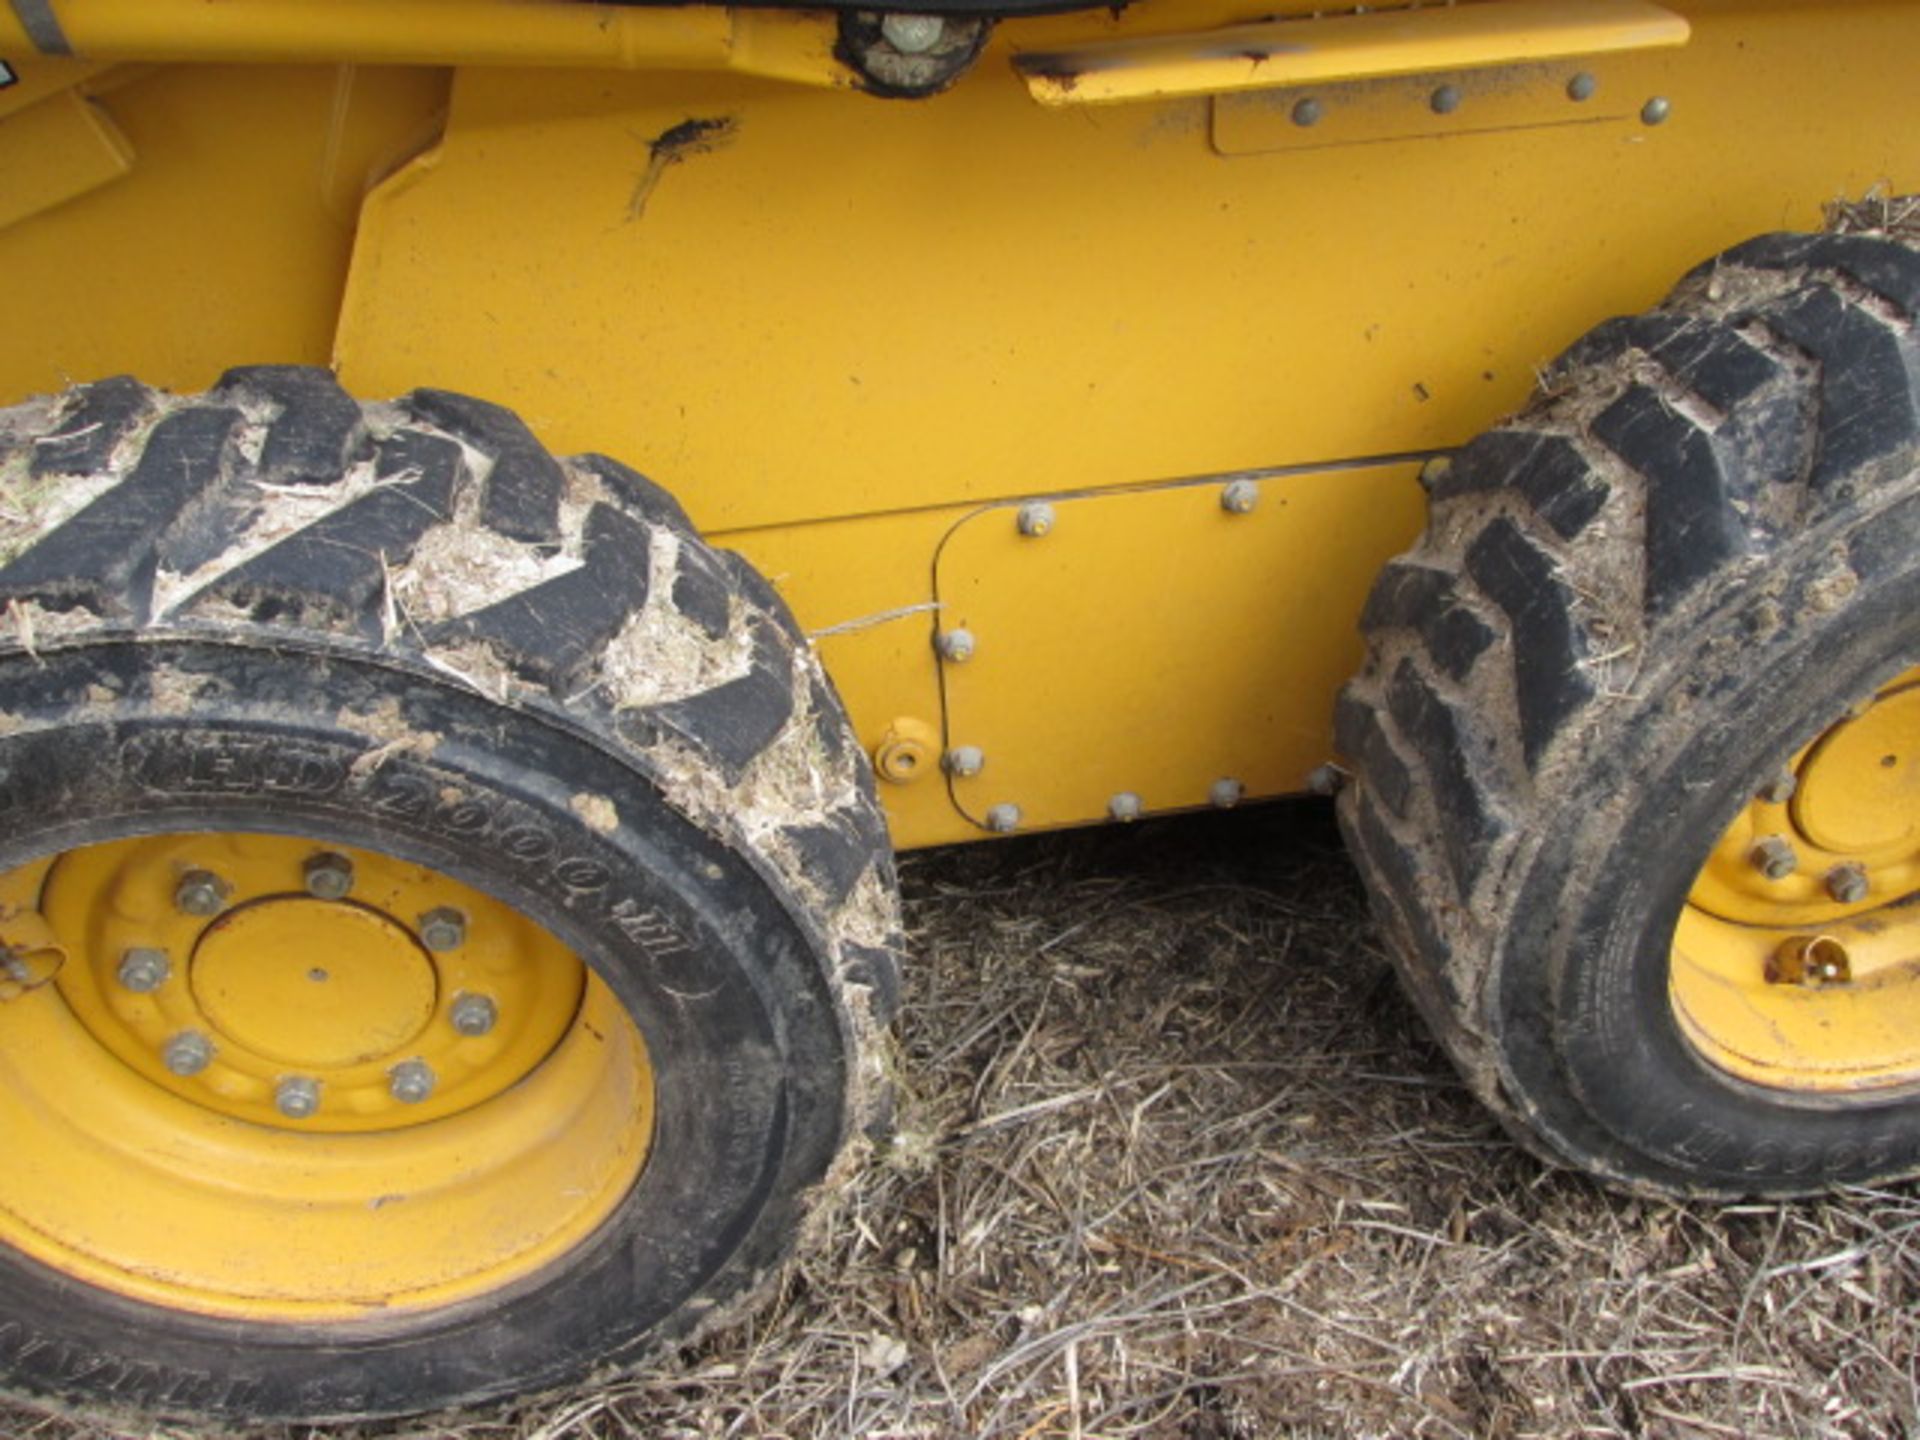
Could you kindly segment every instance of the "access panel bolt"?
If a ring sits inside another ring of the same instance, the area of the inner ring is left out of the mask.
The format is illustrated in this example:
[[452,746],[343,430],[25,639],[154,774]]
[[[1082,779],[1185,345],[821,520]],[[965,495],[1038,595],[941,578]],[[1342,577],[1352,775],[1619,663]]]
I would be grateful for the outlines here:
[[183,1077],[191,1077],[205,1070],[213,1058],[213,1048],[206,1036],[196,1031],[186,1031],[176,1035],[167,1042],[162,1052],[163,1063],[172,1074]]
[[942,657],[952,663],[962,663],[970,659],[975,651],[975,641],[970,631],[963,628],[958,628],[941,633],[937,641],[937,649]]
[[455,1030],[464,1037],[475,1038],[488,1034],[497,1023],[497,1007],[491,998],[481,994],[463,993],[455,998],[449,1010],[449,1020]]
[[1021,820],[1021,812],[1019,806],[1011,803],[1003,803],[991,807],[987,813],[985,820],[988,830],[1001,834],[1010,833],[1017,829]]
[[1125,823],[1137,820],[1143,812],[1143,802],[1138,794],[1131,792],[1119,792],[1111,797],[1108,807],[1109,817],[1115,821]]
[[1213,783],[1208,794],[1210,802],[1215,808],[1230,809],[1237,805],[1244,797],[1245,787],[1239,780],[1229,777],[1223,777]]
[[1222,490],[1220,500],[1223,510],[1231,514],[1245,514],[1251,512],[1259,501],[1259,488],[1257,482],[1243,478],[1229,482]]
[[181,879],[175,891],[175,905],[181,911],[192,916],[205,917],[216,915],[224,908],[230,889],[216,874],[202,870],[188,871]]
[[306,862],[304,869],[305,889],[314,898],[332,901],[342,900],[351,890],[354,879],[354,871],[350,860],[338,854],[328,852],[315,855]]
[[1323,114],[1323,108],[1320,101],[1311,97],[1300,99],[1292,108],[1291,117],[1295,124],[1304,128],[1311,127],[1319,122]]
[[1017,515],[1017,527],[1021,535],[1031,538],[1040,538],[1050,533],[1055,523],[1055,513],[1052,506],[1044,502],[1031,502],[1021,506]]
[[419,932],[420,939],[428,950],[439,953],[458,949],[465,941],[465,918],[459,911],[442,907],[422,916]]
[[1869,883],[1865,870],[1858,864],[1849,862],[1832,867],[1826,877],[1826,887],[1830,896],[1838,903],[1849,905],[1857,904],[1866,899],[1869,892]]
[[116,971],[119,984],[131,992],[146,994],[158,990],[170,974],[170,962],[166,951],[157,948],[135,947],[125,952]]
[[1666,97],[1656,96],[1647,100],[1640,113],[1640,117],[1646,126],[1657,126],[1669,118],[1671,111],[1670,101]]
[[1751,863],[1771,881],[1781,881],[1792,875],[1798,867],[1797,854],[1789,841],[1779,835],[1770,835],[1758,840],[1750,852]]
[[1568,82],[1566,90],[1569,99],[1577,103],[1590,100],[1597,91],[1598,86],[1596,77],[1589,72],[1582,71],[1575,74]]
[[984,753],[980,747],[968,745],[951,748],[944,756],[943,765],[949,775],[958,778],[969,778],[978,775],[984,767]]
[[320,1092],[318,1083],[310,1078],[296,1076],[283,1078],[275,1088],[275,1104],[280,1113],[290,1119],[303,1119],[311,1117],[319,1108]]
[[1457,110],[1462,102],[1462,95],[1458,87],[1448,84],[1435,88],[1430,97],[1430,107],[1434,113],[1443,115],[1450,114]]
[[890,13],[882,18],[880,26],[882,35],[893,48],[904,55],[923,55],[936,47],[945,36],[946,22],[941,16],[920,14]]
[[394,1099],[404,1104],[417,1104],[427,1099],[434,1089],[437,1077],[429,1064],[419,1060],[408,1060],[394,1065],[389,1071],[389,1092]]

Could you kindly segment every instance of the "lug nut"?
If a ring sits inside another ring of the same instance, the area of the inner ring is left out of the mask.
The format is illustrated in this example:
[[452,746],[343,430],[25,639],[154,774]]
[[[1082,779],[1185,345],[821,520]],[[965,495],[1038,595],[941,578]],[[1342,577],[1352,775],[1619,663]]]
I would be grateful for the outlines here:
[[1210,802],[1215,808],[1230,809],[1237,805],[1244,797],[1245,787],[1239,780],[1229,777],[1223,777],[1213,783],[1208,794]]
[[441,908],[428,913],[421,919],[419,933],[420,939],[427,949],[434,952],[445,952],[459,948],[465,941],[465,918],[459,911],[449,908]]
[[389,1071],[389,1092],[394,1099],[404,1104],[417,1104],[428,1098],[436,1084],[436,1074],[425,1061],[410,1060],[394,1065]]
[[1863,867],[1855,863],[1848,862],[1832,867],[1826,877],[1826,887],[1829,894],[1836,902],[1848,905],[1857,904],[1866,899],[1869,891],[1869,882]]
[[985,818],[986,825],[989,830],[1000,834],[1011,833],[1017,829],[1021,820],[1021,811],[1019,806],[1011,803],[1001,803],[990,808]]
[[1331,763],[1323,763],[1309,772],[1305,780],[1307,790],[1314,795],[1325,796],[1335,795],[1343,787],[1345,780],[1344,772],[1337,766]]
[[945,35],[946,22],[941,16],[920,14],[891,13],[884,16],[880,23],[881,34],[894,49],[905,55],[922,55],[934,49]]
[[230,887],[215,874],[202,870],[188,871],[181,879],[175,891],[175,906],[186,914],[202,917],[218,914],[225,906]]
[[1017,526],[1020,534],[1032,538],[1043,537],[1051,531],[1055,522],[1055,514],[1052,506],[1044,502],[1031,502],[1020,506],[1017,517]]
[[1132,792],[1118,792],[1110,798],[1107,812],[1112,820],[1124,823],[1137,820],[1143,812],[1143,803],[1140,796]]
[[167,953],[161,949],[146,947],[137,947],[126,950],[116,972],[120,985],[130,991],[137,993],[151,993],[164,984],[170,972],[170,962]]
[[316,898],[330,901],[343,899],[351,890],[354,879],[354,871],[350,860],[338,854],[328,852],[315,855],[306,862],[304,870],[305,888],[310,895]]
[[960,663],[969,660],[975,652],[975,642],[971,632],[963,628],[945,631],[938,637],[937,646],[940,656],[952,663]]
[[1797,780],[1792,770],[1783,770],[1759,790],[1759,798],[1768,803],[1777,804],[1784,804],[1791,800],[1797,791]]
[[1254,480],[1242,478],[1230,482],[1223,487],[1220,498],[1222,509],[1231,514],[1245,514],[1254,510],[1259,498],[1259,486]]
[[948,751],[943,761],[947,773],[957,778],[968,778],[978,775],[984,767],[984,754],[979,746],[958,746]]
[[1750,852],[1751,863],[1771,881],[1781,881],[1792,875],[1798,867],[1797,854],[1789,841],[1779,835],[1770,835],[1758,840]]
[[320,1092],[318,1083],[310,1078],[295,1076],[281,1079],[275,1088],[275,1104],[280,1113],[290,1119],[303,1119],[311,1117],[319,1108]]
[[497,1023],[497,1007],[491,998],[482,994],[464,993],[456,997],[449,1010],[449,1020],[455,1030],[464,1037],[475,1038],[488,1034]]
[[162,1053],[163,1062],[168,1070],[176,1076],[189,1077],[198,1074],[207,1068],[213,1057],[213,1046],[206,1036],[196,1031],[185,1031],[174,1036],[166,1044]]

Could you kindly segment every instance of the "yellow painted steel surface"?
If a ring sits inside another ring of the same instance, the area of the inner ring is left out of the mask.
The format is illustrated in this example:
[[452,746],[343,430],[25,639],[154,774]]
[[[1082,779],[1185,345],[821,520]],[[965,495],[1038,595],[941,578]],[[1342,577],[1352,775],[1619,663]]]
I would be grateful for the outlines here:
[[[1056,111],[1034,104],[1013,57],[1218,30],[1274,13],[1215,0],[1153,0],[1127,10],[1004,22],[973,72],[939,98],[910,104],[732,74],[743,30],[696,11],[706,73],[514,68],[499,58],[455,72],[443,125],[444,71],[170,66],[133,72],[95,98],[136,156],[129,174],[0,232],[12,310],[0,356],[0,398],[122,369],[192,388],[235,361],[335,359],[355,393],[382,397],[424,384],[467,390],[518,408],[552,447],[615,453],[673,488],[699,524],[764,564],[814,631],[933,603],[939,538],[970,510],[1030,495],[1111,492],[1115,529],[1160,525],[1154,486],[1257,468],[1319,468],[1458,445],[1525,398],[1537,367],[1600,318],[1653,304],[1677,274],[1717,249],[1769,228],[1818,225],[1823,203],[1872,188],[1920,190],[1920,96],[1909,80],[1920,5],[1679,4],[1687,44],[1316,88],[1326,116],[1297,142],[1289,89]],[[1067,655],[1041,698],[997,697],[1012,743],[1059,789],[1006,797],[1053,824],[1099,819],[1106,776],[1190,743],[1177,765],[1297,782],[1301,766],[1266,756],[1271,731],[1243,688],[1245,656],[1228,645],[1188,681],[1186,730],[1146,737],[1106,726],[1102,656]],[[838,631],[821,645],[870,751],[907,719],[945,727],[927,617]],[[1298,574],[1245,574],[1236,606],[1254,617],[1320,568],[1387,553],[1410,536],[1410,513],[1355,486],[1322,520],[1338,539]],[[1328,580],[1347,600],[1287,654],[1286,722],[1327,742],[1327,718],[1365,576]],[[903,845],[982,833],[936,778],[883,785]],[[1156,653],[1204,648],[1202,619],[1168,605],[1143,618]],[[1047,597],[1010,554],[993,604],[1035,607]],[[1083,582],[1124,607],[1140,577],[1090,568]],[[1423,111],[1421,95],[1449,81],[1465,95],[1458,113]],[[1588,109],[1565,97],[1581,71],[1598,85]],[[688,119],[710,121],[696,146],[674,141]],[[1510,0],[1436,10],[1429,26]],[[1668,102],[1662,125],[1640,119],[1653,97]]]
[[[1887,686],[1863,713],[1841,722],[1796,756],[1784,773],[1792,783],[1754,801],[1724,834],[1694,884],[1674,942],[1671,993],[1676,1018],[1701,1052],[1723,1069],[1755,1084],[1814,1093],[1907,1086],[1920,1079],[1920,918],[1913,902],[1920,889],[1920,670]],[[1768,874],[1763,845],[1792,860]],[[1808,950],[1839,973],[1809,973]]]
[[[432,871],[352,848],[353,893],[337,901],[303,894],[303,863],[321,847],[278,836],[224,834],[157,837],[92,846],[0,875],[0,931],[11,943],[19,925],[46,924],[67,954],[54,979],[0,1006],[0,1122],[16,1162],[0,1168],[0,1240],[56,1269],[132,1298],[208,1314],[287,1323],[428,1308],[492,1293],[570,1251],[612,1211],[639,1173],[651,1141],[652,1076],[642,1038],[603,984],[553,938],[501,904]],[[206,867],[229,887],[223,913],[205,919],[182,913],[172,897],[189,867]],[[412,931],[424,905],[458,908],[467,934],[456,950],[430,954]],[[318,1081],[319,1110],[296,1120],[275,1108],[275,1086],[289,1075]],[[395,1065],[426,1061],[435,1077],[429,1094],[406,1101],[389,1092]],[[166,957],[156,982],[124,983],[119,968],[135,944]],[[475,1035],[451,1023],[462,995],[491,1000],[496,1023]],[[169,1042],[189,1032],[208,1042],[198,1066],[162,1064]]]

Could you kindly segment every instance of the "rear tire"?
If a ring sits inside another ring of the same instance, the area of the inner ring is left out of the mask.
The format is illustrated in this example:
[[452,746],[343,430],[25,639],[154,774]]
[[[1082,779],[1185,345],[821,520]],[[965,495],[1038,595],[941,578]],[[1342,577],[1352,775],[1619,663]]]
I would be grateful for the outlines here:
[[[0,1367],[20,1394],[199,1422],[320,1421],[407,1413],[569,1383],[600,1367],[633,1365],[749,1304],[885,1112],[879,1046],[897,994],[898,913],[885,826],[847,720],[786,606],[746,564],[702,544],[675,502],[634,472],[598,456],[555,460],[507,410],[440,391],[362,406],[318,369],[233,370],[206,397],[172,397],[119,378],[0,413],[0,870],[0,938],[21,949],[51,919],[62,973],[0,1007],[0,1105],[40,1088],[52,1056],[128,1091],[138,1134],[47,1131],[46,1147],[9,1165],[47,1180],[0,1187]],[[242,918],[286,949],[313,923],[391,937],[392,955],[363,981],[396,1019],[374,1039],[323,1020],[330,967],[314,963],[311,1015],[252,953],[225,966]],[[487,1083],[480,1053],[510,1052],[511,1001],[477,1020],[453,1012],[463,992],[515,984],[505,949],[449,969],[493,906],[549,970],[584,961],[586,994],[517,1070]],[[576,1091],[598,1131],[567,1111],[521,1113],[562,1062],[585,1067],[604,1051],[630,1057]],[[145,894],[163,899],[140,924],[173,938],[159,971],[123,973],[125,926]],[[194,1211],[194,1176],[167,1155],[223,1156],[234,1209]],[[523,1236],[537,1199],[586,1179],[607,1187],[600,1209],[562,1210]],[[344,852],[361,888],[330,901],[298,868]],[[554,1137],[592,1132],[630,1159],[584,1152],[543,1171]],[[223,887],[217,916],[195,918],[184,867],[204,865]],[[436,893],[464,897],[473,934],[432,932]],[[213,1060],[154,1056],[184,1025],[212,1039]],[[279,1089],[288,1077],[317,1080],[318,1112]],[[459,1065],[479,1074],[458,1114],[447,1090]],[[98,903],[72,900],[82,872],[110,877]],[[125,1195],[126,1223],[88,1205],[101,1190]],[[435,1184],[411,1192],[391,1174],[415,1163]],[[145,1199],[174,1206],[165,1225],[139,1220]],[[631,1087],[626,1115],[604,1112],[614,1084]],[[462,1188],[491,1164],[499,1194]],[[337,1194],[340,1231],[312,1219]],[[87,1038],[117,1056],[117,1068],[86,1057]],[[254,1176],[297,1197],[277,1208]],[[259,1274],[226,1262],[252,1246]],[[484,1130],[490,1105],[522,1110]]]
[[[1848,781],[1874,816],[1898,808],[1910,778],[1910,671],[1920,644],[1920,254],[1886,235],[1767,235],[1701,266],[1655,312],[1602,325],[1553,366],[1529,409],[1429,471],[1430,519],[1420,545],[1385,570],[1366,606],[1367,664],[1340,699],[1337,737],[1358,778],[1340,799],[1340,819],[1408,988],[1481,1099],[1541,1155],[1634,1188],[1674,1195],[1797,1194],[1920,1171],[1920,1037],[1887,1039],[1874,1008],[1920,1000],[1920,936],[1868,974],[1825,988],[1763,976],[1783,947],[1841,925],[1860,938],[1892,923],[1917,888],[1905,839],[1871,860],[1872,893],[1840,904],[1845,851],[1820,851],[1806,805],[1811,766],[1854,709],[1866,708],[1900,744]],[[1763,875],[1751,850],[1774,829],[1795,848],[1797,872]]]

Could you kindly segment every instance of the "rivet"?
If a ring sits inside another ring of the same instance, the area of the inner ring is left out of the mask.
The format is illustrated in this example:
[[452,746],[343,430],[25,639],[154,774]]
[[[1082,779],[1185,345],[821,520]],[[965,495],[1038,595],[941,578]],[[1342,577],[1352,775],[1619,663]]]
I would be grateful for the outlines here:
[[996,833],[1011,833],[1017,829],[1021,820],[1021,811],[1018,805],[1010,803],[1001,803],[990,808],[985,818],[986,828]]
[[1344,786],[1345,774],[1339,767],[1331,763],[1323,763],[1309,772],[1305,781],[1307,790],[1314,795],[1331,796],[1337,793]]
[[1137,820],[1143,812],[1143,803],[1140,796],[1133,792],[1119,792],[1112,796],[1108,805],[1108,814],[1112,820],[1124,823]]
[[430,1065],[418,1059],[399,1062],[388,1071],[390,1096],[403,1104],[417,1104],[427,1099],[434,1089],[437,1077]]
[[1462,100],[1462,94],[1456,86],[1449,84],[1435,88],[1430,97],[1430,106],[1434,113],[1443,115],[1450,114],[1458,109]]
[[1452,467],[1452,460],[1446,456],[1436,456],[1429,459],[1423,464],[1419,473],[1419,482],[1425,491],[1431,492],[1449,477]]
[[1666,97],[1656,96],[1648,99],[1639,115],[1645,125],[1652,126],[1659,125],[1669,118],[1671,111],[1670,101]]
[[1245,788],[1240,780],[1230,777],[1223,777],[1212,784],[1209,791],[1209,801],[1215,808],[1230,809],[1237,805],[1244,798]]
[[1227,483],[1221,491],[1220,502],[1223,510],[1231,514],[1247,514],[1255,508],[1260,494],[1258,483],[1250,479],[1242,478]]
[[206,1036],[196,1031],[186,1031],[173,1036],[163,1048],[162,1059],[167,1069],[176,1076],[191,1077],[206,1069],[213,1057],[213,1046]]
[[456,997],[449,1009],[449,1022],[458,1033],[469,1038],[484,1036],[493,1029],[497,1021],[497,1007],[491,998],[482,994],[464,993]]
[[116,972],[118,981],[123,988],[136,993],[151,993],[164,984],[170,972],[170,960],[165,950],[148,947],[134,947],[125,951]]
[[306,1077],[292,1076],[279,1080],[275,1090],[275,1107],[282,1115],[291,1119],[305,1119],[313,1115],[319,1107],[320,1095],[318,1082]]
[[1316,98],[1306,97],[1296,102],[1291,111],[1291,118],[1296,125],[1304,128],[1315,126],[1323,116],[1323,107]]
[[1055,515],[1053,507],[1045,502],[1030,502],[1021,506],[1017,514],[1017,527],[1021,535],[1031,538],[1039,538],[1048,534],[1054,527]]
[[202,870],[188,871],[181,879],[175,891],[175,907],[187,914],[202,917],[218,914],[225,906],[226,898],[230,891],[226,883],[213,873]]
[[958,628],[941,633],[936,642],[939,654],[950,663],[961,663],[970,659],[975,652],[975,640],[970,631],[963,628]]
[[1784,804],[1793,798],[1797,790],[1797,780],[1792,770],[1783,770],[1759,790],[1759,798],[1768,803],[1777,804]]
[[308,858],[304,868],[305,888],[311,896],[324,900],[341,900],[351,891],[354,875],[352,864],[346,857],[326,851]]
[[978,775],[984,767],[984,753],[980,747],[968,745],[951,748],[943,758],[943,765],[947,773],[957,778],[967,778]]
[[1785,880],[1797,870],[1797,855],[1791,843],[1782,836],[1771,835],[1762,838],[1753,846],[1749,856],[1751,863],[1771,881]]
[[458,949],[466,939],[465,918],[459,911],[449,908],[439,908],[421,917],[419,935],[422,944],[429,950],[438,953]]
[[1829,894],[1836,902],[1848,905],[1857,904],[1866,899],[1869,892],[1869,882],[1863,867],[1856,863],[1849,862],[1831,867],[1826,877],[1826,887]]
[[882,18],[880,27],[882,35],[893,48],[903,54],[916,55],[924,54],[936,47],[944,36],[946,23],[942,17],[934,15],[899,13],[890,13]]
[[1589,72],[1582,71],[1575,74],[1567,83],[1566,92],[1570,100],[1577,102],[1584,102],[1592,98],[1598,87],[1596,77]]

